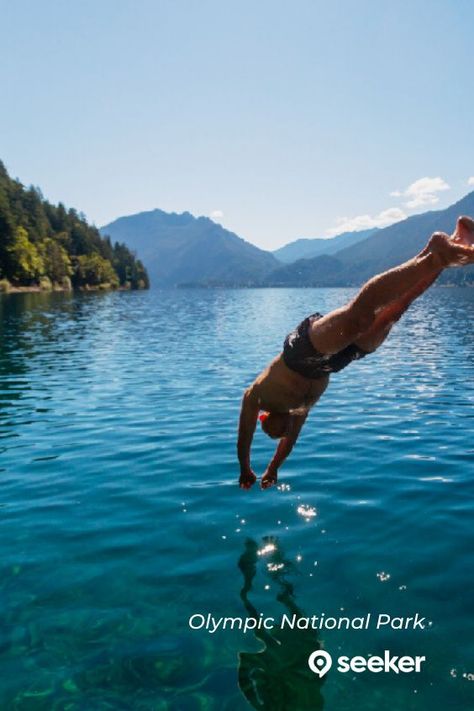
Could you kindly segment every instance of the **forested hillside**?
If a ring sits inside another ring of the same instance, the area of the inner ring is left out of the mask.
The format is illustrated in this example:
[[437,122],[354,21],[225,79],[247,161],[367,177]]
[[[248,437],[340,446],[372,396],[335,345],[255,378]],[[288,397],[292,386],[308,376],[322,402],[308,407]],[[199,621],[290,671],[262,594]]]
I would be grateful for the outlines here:
[[148,288],[148,276],[143,264],[134,255],[126,245],[119,243],[112,244],[110,238],[101,236],[97,228],[88,224],[84,216],[73,209],[66,209],[61,203],[56,206],[45,200],[39,190],[33,187],[26,188],[17,180],[10,178],[2,162],[0,162],[0,290],[7,291],[12,287],[39,287],[43,289],[138,288]]

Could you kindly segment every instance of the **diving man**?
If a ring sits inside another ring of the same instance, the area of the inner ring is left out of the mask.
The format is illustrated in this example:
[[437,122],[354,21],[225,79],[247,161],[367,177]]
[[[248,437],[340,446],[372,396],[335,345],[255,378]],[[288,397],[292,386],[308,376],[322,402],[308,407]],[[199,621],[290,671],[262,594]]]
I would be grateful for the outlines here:
[[277,482],[278,469],[291,452],[310,410],[326,390],[331,374],[340,371],[352,362],[373,352],[382,344],[394,324],[414,301],[433,283],[445,268],[474,263],[474,220],[468,217],[459,217],[453,236],[438,232],[433,234],[424,249],[412,259],[369,280],[349,303],[325,315],[315,313],[305,319],[286,337],[282,351],[265,369],[245,391],[241,407],[237,448],[240,467],[240,487],[247,490],[256,482],[256,476],[251,468],[250,449],[259,414],[263,431],[272,438],[279,440],[275,453],[262,477],[261,488],[268,488]]

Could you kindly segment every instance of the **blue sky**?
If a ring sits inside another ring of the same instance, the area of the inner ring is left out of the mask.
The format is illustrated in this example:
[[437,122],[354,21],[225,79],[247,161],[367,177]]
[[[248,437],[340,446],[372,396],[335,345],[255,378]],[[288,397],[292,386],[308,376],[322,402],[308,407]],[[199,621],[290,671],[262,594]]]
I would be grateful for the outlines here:
[[10,173],[24,183],[39,185],[47,199],[80,209],[99,226],[119,216],[153,208],[210,216],[256,245],[270,250],[299,237],[331,235],[346,228],[383,224],[417,212],[444,207],[474,188],[474,131],[473,52],[474,4],[468,0],[396,0],[283,1],[273,0],[80,0],[74,3],[52,0],[0,1],[0,73],[2,92],[0,119],[0,155]]

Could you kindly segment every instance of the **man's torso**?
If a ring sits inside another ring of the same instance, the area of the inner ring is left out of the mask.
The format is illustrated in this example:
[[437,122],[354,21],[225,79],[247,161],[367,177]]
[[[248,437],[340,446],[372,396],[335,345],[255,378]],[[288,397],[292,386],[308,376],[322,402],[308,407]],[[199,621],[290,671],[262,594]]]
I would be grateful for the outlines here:
[[281,353],[257,378],[253,384],[252,389],[258,399],[260,409],[275,412],[298,414],[306,413],[319,399],[327,387],[329,380],[329,375],[316,379],[308,379],[287,368]]

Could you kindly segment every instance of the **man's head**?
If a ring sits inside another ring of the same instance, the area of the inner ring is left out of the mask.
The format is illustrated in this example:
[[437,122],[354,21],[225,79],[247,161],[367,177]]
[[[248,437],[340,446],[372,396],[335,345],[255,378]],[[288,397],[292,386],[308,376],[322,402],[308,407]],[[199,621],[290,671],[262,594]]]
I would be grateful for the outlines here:
[[291,420],[291,416],[287,413],[269,413],[265,412],[260,415],[260,418],[262,429],[267,435],[273,439],[278,439],[288,434]]

